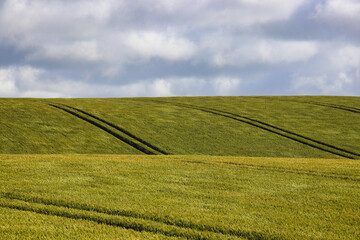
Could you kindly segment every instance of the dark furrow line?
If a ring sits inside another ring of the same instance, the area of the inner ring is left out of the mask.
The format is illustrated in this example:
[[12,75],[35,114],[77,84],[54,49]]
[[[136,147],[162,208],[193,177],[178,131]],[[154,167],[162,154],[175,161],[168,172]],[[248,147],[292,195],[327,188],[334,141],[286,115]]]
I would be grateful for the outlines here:
[[[360,155],[355,153],[351,153],[347,150],[343,150],[340,148],[335,147],[331,147],[331,145],[323,144],[321,142],[305,137],[300,136],[302,135],[297,134],[293,134],[289,131],[285,130],[284,133],[279,132],[275,130],[268,128],[269,127],[273,125],[266,124],[262,124],[266,126],[263,126],[256,124],[261,122],[260,121],[254,120],[234,114],[230,114],[237,117],[244,118],[245,120],[222,114],[220,110],[210,109],[202,107],[191,105],[179,103],[173,103],[161,101],[157,101],[155,102],[168,103],[174,105],[185,107],[202,111],[229,118],[238,121],[242,122],[273,133],[284,137],[298,142],[303,144],[323,151],[340,156],[346,158],[352,159],[356,159],[355,157],[347,155],[345,153],[349,153],[355,155],[360,156]],[[340,151],[343,151],[344,153],[339,153],[325,148],[321,146],[318,146],[312,143],[307,142],[303,140],[293,137],[295,136],[301,137],[308,140]],[[273,128],[279,130],[282,128],[278,128],[274,126]],[[290,136],[286,134],[290,134],[295,135],[293,136]],[[229,114],[231,113],[223,112]]]
[[54,216],[61,217],[78,220],[85,220],[94,222],[100,224],[104,224],[110,226],[116,227],[120,227],[126,229],[130,229],[139,232],[144,232],[142,231],[158,234],[160,234],[171,237],[183,237],[189,239],[200,239],[205,240],[210,238],[203,237],[199,234],[194,234],[183,232],[179,233],[173,230],[167,230],[159,229],[139,223],[137,223],[126,221],[120,221],[115,219],[107,218],[100,218],[79,213],[73,213],[57,211],[50,209],[45,209],[33,208],[29,206],[17,206],[9,204],[4,204],[0,203],[0,207],[5,208],[12,209],[29,212],[41,214],[49,216]]
[[152,149],[165,155],[166,155],[170,154],[163,150],[138,137],[126,130],[112,123],[98,117],[94,115],[80,109],[63,104],[60,105],[73,109],[100,121],[122,132],[132,138],[135,139],[140,142]]
[[146,154],[151,155],[155,155],[155,153],[154,153],[132,141],[116,133],[104,126],[100,124],[77,113],[59,106],[51,104],[48,104],[48,105],[53,107],[64,111],[70,114],[87,122],[95,126],[112,135],[121,141]]
[[304,139],[317,143],[321,145],[341,151],[352,155],[360,156],[360,154],[354,152],[329,144],[313,139],[285,129],[266,123],[262,121],[257,120],[247,117],[224,111],[218,110],[216,109],[206,108],[211,110],[220,112],[235,116],[259,123],[270,127],[287,133],[293,135],[297,136]]
[[[109,216],[90,216],[85,213],[74,213],[46,208],[43,209],[31,206],[31,203],[21,199],[20,200],[28,204],[20,206],[12,204],[0,203],[0,207],[32,212],[48,215],[63,217],[74,219],[79,219],[93,221],[102,224],[130,229],[137,231],[143,231],[162,234],[166,236],[177,237],[184,237],[188,239],[214,239],[210,236],[218,234],[244,238],[251,240],[279,239],[278,237],[269,235],[261,232],[251,231],[245,231],[233,230],[225,231],[221,229],[218,231],[213,227],[209,225],[209,229],[188,228],[181,226],[165,224],[161,222],[151,221],[158,225],[157,227],[148,223],[141,222],[141,220],[149,221],[146,219],[139,219],[140,222],[125,220],[110,218],[118,216],[118,217],[133,218],[132,216],[113,215],[105,213],[80,209],[65,206],[61,206],[39,203],[46,206],[61,208],[68,210],[91,212],[108,215]],[[170,228],[165,230],[164,227]],[[166,226],[158,226],[164,224]],[[14,198],[12,199],[19,200],[15,198]]]
[[293,100],[281,100],[279,101],[284,101],[300,103],[304,103],[314,105],[322,106],[332,108],[338,109],[355,113],[360,113],[360,109],[353,107],[346,106],[344,105],[328,103],[312,102],[303,101]]
[[339,109],[352,112],[356,113],[360,113],[360,109],[355,108],[347,106],[335,104],[326,103],[312,102],[304,102],[306,103],[316,105],[328,107],[333,108]]
[[257,170],[269,170],[275,172],[282,172],[295,174],[300,175],[304,175],[320,177],[332,178],[336,179],[347,180],[353,181],[360,182],[360,175],[346,175],[336,174],[332,173],[331,175],[324,173],[325,174],[315,172],[313,171],[297,169],[288,169],[281,167],[276,167],[260,165],[248,164],[239,163],[231,162],[210,162],[188,161],[184,161],[182,162],[197,164],[212,164],[210,165],[219,164],[224,164],[233,165],[244,168],[249,168]]
[[62,207],[70,209],[92,212],[114,216],[128,217],[143,220],[151,221],[170,226],[186,229],[209,232],[217,234],[229,235],[239,237],[245,237],[249,239],[260,239],[256,238],[264,234],[257,232],[247,232],[238,230],[230,229],[226,229],[215,226],[203,225],[199,225],[188,221],[165,218],[160,217],[156,216],[148,216],[131,211],[103,209],[96,208],[83,204],[71,203],[67,203],[61,200],[54,200],[44,199],[37,197],[27,197],[16,194],[8,193],[2,193],[0,196],[2,198],[14,200],[18,200],[23,201],[29,203],[35,203],[42,204],[48,206]]
[[345,175],[331,174],[333,175],[317,173],[312,171],[301,170],[299,169],[293,170],[280,167],[275,167],[259,165],[246,164],[230,162],[220,162],[216,164],[221,163],[245,168],[249,168],[259,170],[268,170],[276,172],[293,173],[291,174],[303,175],[319,177],[331,178],[336,179],[347,180],[359,182],[360,179],[355,179],[351,177],[360,177],[360,176],[355,176],[351,175],[347,176]]

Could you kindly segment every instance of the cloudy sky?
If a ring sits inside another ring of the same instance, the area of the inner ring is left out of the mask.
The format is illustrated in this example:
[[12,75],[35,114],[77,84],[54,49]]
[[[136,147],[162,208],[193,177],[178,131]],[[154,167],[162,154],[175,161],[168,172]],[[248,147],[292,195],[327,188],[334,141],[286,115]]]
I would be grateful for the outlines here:
[[151,0],[0,0],[0,97],[110,97],[230,95],[360,95],[360,0]]

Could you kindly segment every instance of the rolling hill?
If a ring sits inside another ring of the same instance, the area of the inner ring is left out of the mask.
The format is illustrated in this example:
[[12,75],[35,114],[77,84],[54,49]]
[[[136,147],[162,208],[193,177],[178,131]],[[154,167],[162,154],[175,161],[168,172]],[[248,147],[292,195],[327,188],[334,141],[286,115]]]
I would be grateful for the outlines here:
[[163,98],[122,98],[90,99],[0,99],[0,153],[66,154],[71,153],[178,155],[184,154],[230,156],[343,158],[360,159],[360,99],[356,97],[314,97],[300,96],[298,97],[185,97]]
[[246,239],[250,240],[307,239],[360,239],[360,206],[359,201],[360,161],[360,97],[335,97],[297,96],[293,97],[183,97],[159,98],[56,99],[0,99],[0,239],[205,239]]

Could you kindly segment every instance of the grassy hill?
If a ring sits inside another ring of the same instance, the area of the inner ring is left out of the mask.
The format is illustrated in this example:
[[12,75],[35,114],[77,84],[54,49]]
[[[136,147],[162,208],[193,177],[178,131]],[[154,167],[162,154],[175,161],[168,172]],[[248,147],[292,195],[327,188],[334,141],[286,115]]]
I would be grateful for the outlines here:
[[251,240],[306,239],[360,239],[360,193],[359,189],[360,173],[360,97],[303,97],[203,97],[92,99],[0,99],[0,239],[247,239]]
[[360,97],[303,97],[188,97],[166,98],[70,99],[0,99],[0,153],[55,153],[60,154],[67,153],[132,154],[171,154],[220,155],[262,157],[297,157],[330,158],[360,158]]

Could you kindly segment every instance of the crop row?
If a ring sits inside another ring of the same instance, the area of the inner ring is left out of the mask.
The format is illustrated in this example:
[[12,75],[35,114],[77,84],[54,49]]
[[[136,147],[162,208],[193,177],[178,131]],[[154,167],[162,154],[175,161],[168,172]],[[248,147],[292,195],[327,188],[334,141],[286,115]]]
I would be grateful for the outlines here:
[[359,174],[353,175],[355,174],[345,174],[330,172],[332,173],[322,173],[318,171],[315,171],[299,169],[291,168],[292,169],[281,167],[267,166],[254,164],[250,164],[240,163],[228,161],[190,161],[184,160],[183,162],[194,164],[220,165],[223,164],[231,165],[242,168],[258,170],[266,171],[270,171],[280,173],[288,173],[292,174],[309,176],[329,178],[350,181],[360,182],[360,176]]
[[344,105],[328,103],[316,102],[312,101],[308,101],[290,100],[281,100],[284,101],[291,102],[302,103],[314,105],[326,107],[347,111],[355,113],[360,113],[360,109],[358,108],[348,106]]
[[281,136],[298,142],[317,149],[330,153],[343,157],[351,159],[356,159],[360,157],[360,154],[332,145],[310,138],[302,135],[279,127],[248,117],[216,109],[199,106],[189,104],[172,102],[161,101],[153,100],[154,102],[166,104],[171,104],[179,107],[183,107],[198,110],[209,113],[228,118],[233,120],[242,122],[264,130]]
[[305,170],[297,169],[289,169],[281,167],[276,167],[257,165],[250,164],[246,164],[231,162],[221,162],[219,163],[232,165],[244,168],[248,168],[252,169],[269,171],[294,174],[318,177],[332,178],[335,179],[339,179],[343,180],[350,181],[360,182],[360,175],[351,175],[345,174],[347,175],[332,173],[330,174],[326,173],[322,173],[314,171]]
[[306,103],[316,105],[328,107],[338,109],[347,111],[355,113],[360,113],[360,109],[356,108],[343,105],[335,104],[326,103],[312,102],[304,102]]
[[143,231],[162,234],[166,236],[177,237],[182,237],[188,239],[234,239],[234,238],[255,240],[270,239],[278,239],[278,237],[269,235],[261,232],[254,232],[219,228],[215,226],[209,226],[191,223],[191,226],[172,224],[166,223],[166,221],[156,221],[151,219],[122,215],[110,210],[105,211],[97,209],[93,207],[82,205],[79,207],[73,204],[63,204],[59,201],[53,203],[49,200],[43,201],[39,198],[28,199],[9,194],[3,194],[0,198],[0,207],[38,213],[40,214],[63,217],[74,219],[79,219],[86,220],[117,227],[120,227],[137,231]]
[[128,131],[127,130],[105,120],[98,117],[94,115],[77,108],[61,104],[64,106],[75,110],[84,114],[101,122],[121,132],[125,134],[129,137],[134,139],[138,141],[152,149],[156,151],[165,155],[168,155],[168,153],[161,149],[138,137]]
[[164,151],[156,147],[125,130],[109,122],[91,114],[79,109],[64,105],[56,105],[52,103],[48,105],[53,107],[64,111],[95,126],[108,133],[127,144],[136,149],[146,154],[150,155],[165,154],[169,154]]

